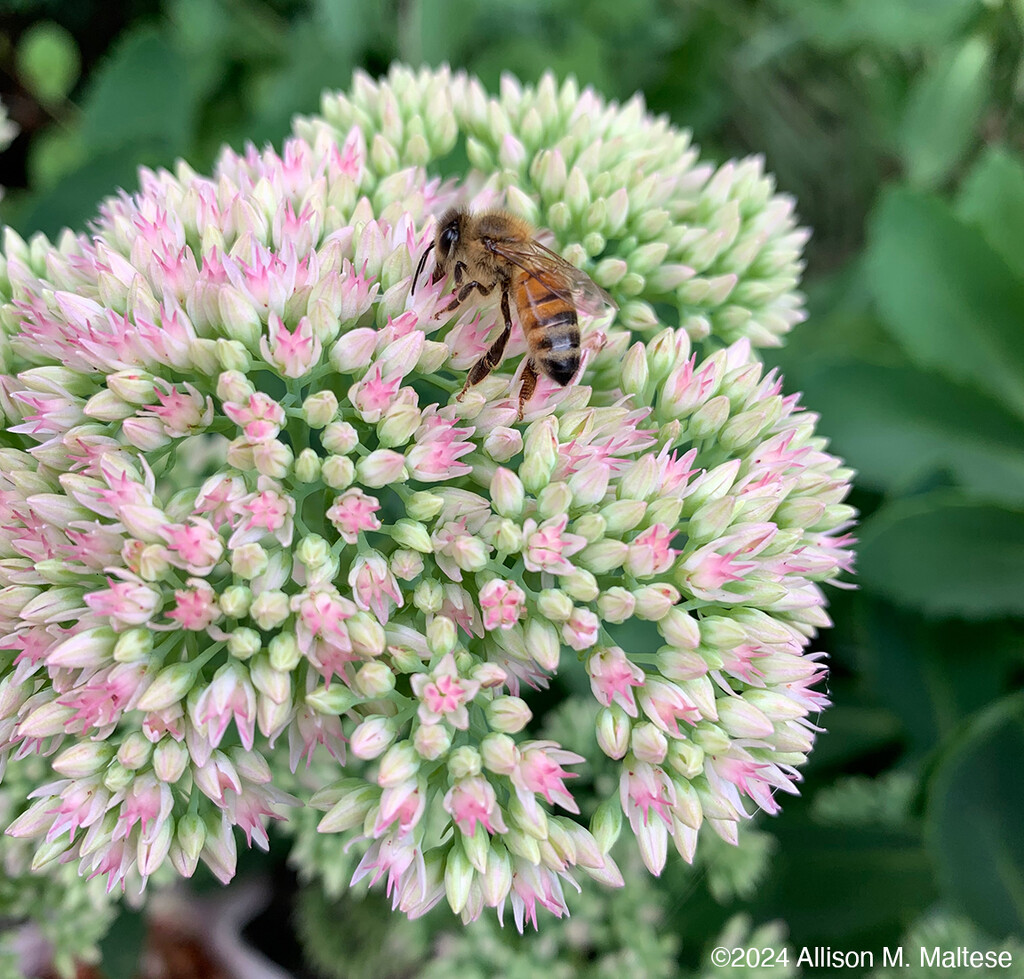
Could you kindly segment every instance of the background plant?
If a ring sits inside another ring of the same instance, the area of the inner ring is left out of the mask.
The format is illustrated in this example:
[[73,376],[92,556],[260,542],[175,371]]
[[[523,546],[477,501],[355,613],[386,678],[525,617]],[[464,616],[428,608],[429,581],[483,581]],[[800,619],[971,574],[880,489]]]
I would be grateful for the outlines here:
[[143,3],[99,18],[100,4],[39,4],[21,0],[5,29],[3,98],[23,132],[3,159],[3,217],[23,233],[80,224],[117,184],[134,186],[136,163],[169,165],[178,154],[206,169],[219,142],[283,138],[293,111],[314,112],[320,87],[346,88],[353,66],[382,71],[392,57],[467,66],[493,88],[503,67],[534,80],[546,66],[623,98],[642,87],[653,110],[668,112],[713,157],[763,150],[781,188],[798,197],[801,220],[814,229],[805,281],[811,317],[772,358],[822,416],[821,428],[861,475],[855,502],[864,514],[857,592],[836,599],[828,729],[808,767],[805,797],[790,804],[754,860],[771,865],[759,884],[729,889],[728,857],[656,900],[685,967],[699,969],[699,952],[733,912],[745,908],[756,922],[784,918],[791,943],[873,948],[894,943],[936,907],[955,910],[995,940],[1023,930],[1024,913],[1001,882],[1020,879],[1023,862],[1017,763],[1024,738],[1021,701],[1024,558],[1024,383],[1019,326],[1024,310],[1024,168],[1020,125],[1022,8],[1018,2],[782,0],[675,5],[638,0],[585,5],[512,3],[291,4]]

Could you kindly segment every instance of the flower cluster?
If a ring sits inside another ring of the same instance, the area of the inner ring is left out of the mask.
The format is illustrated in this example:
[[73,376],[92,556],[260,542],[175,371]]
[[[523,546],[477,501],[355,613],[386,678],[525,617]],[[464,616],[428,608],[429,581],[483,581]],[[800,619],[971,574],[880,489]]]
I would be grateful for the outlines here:
[[[498,100],[465,77],[395,70],[390,81],[325,100],[324,119],[303,122],[281,151],[223,152],[213,176],[142,172],[140,192],[106,201],[91,234],[23,242],[9,232],[0,269],[0,407],[5,418],[0,473],[0,765],[47,759],[53,777],[38,784],[6,833],[37,842],[34,867],[73,862],[82,874],[137,889],[167,864],[188,877],[202,860],[223,881],[235,872],[235,829],[265,848],[268,822],[303,802],[325,811],[318,828],[359,842],[362,857],[351,880],[384,880],[394,907],[417,917],[443,898],[466,920],[510,904],[516,925],[567,911],[563,890],[582,874],[613,886],[623,879],[609,851],[626,816],[648,869],[661,873],[669,841],[690,861],[703,822],[729,841],[754,810],[776,811],[775,791],[792,792],[816,729],[823,665],[805,646],[827,619],[820,587],[850,565],[848,473],[814,433],[815,420],[754,357],[752,342],[772,342],[800,316],[794,284],[801,236],[754,161],[710,170],[669,125],[547,79],[534,91],[508,83]],[[444,281],[411,292],[412,272],[443,208],[503,204],[550,226],[565,256],[586,265],[620,302],[619,314],[584,319],[584,372],[566,389],[542,378],[520,424],[513,375],[525,342],[512,338],[504,365],[460,400],[455,397],[501,316],[493,304],[440,313],[448,298]],[[620,790],[583,826],[571,787],[588,759],[532,732],[530,693],[577,669],[601,706],[595,741],[621,768]],[[424,169],[461,137],[478,172],[445,184]],[[276,775],[280,747],[292,772],[328,757],[336,779],[318,787]],[[658,329],[653,304],[674,296],[681,321]],[[733,340],[711,352],[694,348],[709,333]]]

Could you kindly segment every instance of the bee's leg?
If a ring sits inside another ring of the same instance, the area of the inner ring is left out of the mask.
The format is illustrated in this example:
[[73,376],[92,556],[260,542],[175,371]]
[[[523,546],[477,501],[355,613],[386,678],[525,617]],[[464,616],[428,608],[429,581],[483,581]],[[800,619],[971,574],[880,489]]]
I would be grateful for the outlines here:
[[524,367],[519,397],[518,416],[518,420],[522,421],[524,413],[525,404],[529,401],[535,390],[538,377],[534,363],[532,359],[528,359]]
[[465,383],[456,399],[461,401],[467,390],[484,379],[501,362],[510,333],[510,325],[506,325],[501,333],[478,361],[474,364],[469,373]]
[[[509,290],[507,285],[502,288],[501,303],[501,309],[505,325],[502,332],[479,360],[472,367],[463,388],[456,399],[461,400],[468,388],[480,382],[500,363],[512,328],[509,300]],[[475,284],[485,296],[490,292],[493,286],[485,287],[477,283]]]
[[433,318],[438,319],[442,315],[456,309],[461,303],[465,301],[473,290],[477,289],[481,295],[485,296],[489,294],[492,287],[485,286],[479,282],[474,280],[463,285],[457,294],[447,305],[436,311]]

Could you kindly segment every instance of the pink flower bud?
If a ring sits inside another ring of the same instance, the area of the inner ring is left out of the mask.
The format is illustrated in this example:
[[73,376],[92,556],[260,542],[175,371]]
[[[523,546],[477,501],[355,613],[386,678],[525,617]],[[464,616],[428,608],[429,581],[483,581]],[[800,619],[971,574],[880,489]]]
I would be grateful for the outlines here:
[[483,614],[484,628],[490,631],[498,628],[509,629],[519,620],[526,597],[521,588],[513,582],[500,579],[493,579],[484,585],[480,591],[479,604]]
[[364,369],[369,365],[376,345],[377,331],[371,328],[359,328],[343,332],[330,351],[329,358],[332,367],[340,373],[349,373]]
[[680,599],[680,592],[670,584],[652,584],[638,589],[633,593],[636,600],[636,614],[641,618],[649,620],[661,620],[668,612]]
[[518,454],[523,450],[523,440],[519,430],[500,427],[491,430],[486,437],[483,444],[484,450],[490,458],[499,463],[506,462]]
[[589,648],[595,644],[598,638],[600,627],[600,621],[595,613],[588,609],[582,608],[574,608],[568,620],[563,624],[561,632],[563,641],[575,650],[580,651]]
[[229,370],[221,373],[218,377],[216,392],[219,400],[223,402],[231,402],[239,405],[248,403],[254,393],[255,389],[243,372],[236,370]]
[[369,487],[374,488],[381,487],[404,481],[409,478],[405,463],[405,457],[401,454],[389,449],[377,449],[358,461],[356,467],[356,473],[360,482]]

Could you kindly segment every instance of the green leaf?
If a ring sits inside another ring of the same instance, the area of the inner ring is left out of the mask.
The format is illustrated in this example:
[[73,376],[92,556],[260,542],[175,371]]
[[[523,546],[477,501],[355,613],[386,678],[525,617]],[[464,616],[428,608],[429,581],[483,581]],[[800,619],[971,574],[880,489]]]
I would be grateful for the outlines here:
[[[131,154],[111,150],[93,157],[81,166],[63,176],[55,187],[39,197],[19,215],[19,229],[28,234],[38,230],[52,237],[64,227],[80,227],[89,219],[94,217],[101,199],[115,193],[119,187],[132,188],[137,185],[136,170],[139,160]],[[144,151],[146,147],[135,147],[136,153]]]
[[804,400],[822,415],[822,432],[830,437],[834,449],[858,471],[860,486],[884,492],[898,491],[937,471],[947,472],[970,493],[993,503],[1024,504],[1024,432],[1018,420],[1004,410],[999,403],[962,386],[913,369],[854,363],[823,368],[803,380]]
[[[930,621],[910,611],[859,595],[856,619],[846,630],[858,633],[858,674],[876,696],[899,718],[904,742],[910,757],[926,757],[940,740],[962,723],[968,716],[1014,688],[1020,660],[1018,631],[1011,625],[1001,622]],[[828,728],[834,734],[831,716],[838,707],[827,713]],[[826,745],[832,738],[822,739]]]
[[910,183],[922,187],[932,187],[944,181],[972,144],[989,91],[991,55],[989,45],[981,37],[970,37],[951,57],[944,51],[938,52],[934,61],[914,82],[910,92],[899,140]]
[[131,979],[135,976],[146,934],[146,917],[140,912],[123,909],[115,920],[113,925],[100,944],[103,973],[107,979]]
[[933,45],[953,36],[976,12],[980,4],[974,0],[830,0],[782,0],[790,15],[802,21],[811,38],[826,48],[847,49],[863,44],[900,49],[910,46]]
[[185,63],[180,54],[161,35],[151,28],[140,28],[124,37],[93,76],[82,110],[81,126],[85,142],[95,150],[115,149],[142,140],[159,140],[175,151],[184,150],[193,125],[193,111]]
[[930,778],[927,795],[926,840],[943,889],[984,928],[998,936],[1024,932],[1024,835],[1021,831],[1021,814],[1024,809],[1024,781],[1020,777],[1020,763],[1024,753],[1024,694],[1015,694],[991,705],[947,741],[948,749],[941,757]]
[[957,212],[962,219],[978,228],[989,244],[1007,263],[1020,278],[1024,279],[1024,164],[1019,157],[1001,147],[988,147],[963,181],[957,204]]
[[858,578],[863,585],[897,604],[909,606],[929,615],[973,619],[1024,613],[1024,514],[993,506],[965,503],[961,497],[941,493],[888,504],[863,524],[858,557]]
[[1024,282],[1015,278],[1006,264],[977,231],[958,220],[948,207],[934,197],[898,189],[885,195],[870,221],[866,266],[868,281],[888,329],[918,365],[937,370],[953,380],[970,384],[998,399],[1018,415],[1024,418],[1024,345],[1021,341],[1021,324],[1024,313]]
[[23,84],[44,104],[58,103],[69,94],[79,77],[81,65],[78,47],[72,35],[58,24],[48,21],[40,21],[28,29],[19,40],[16,55],[18,75]]
[[894,942],[901,928],[936,899],[933,875],[917,829],[881,829],[873,827],[834,827],[817,825],[809,817],[799,818],[790,804],[783,816],[771,825],[781,844],[770,877],[751,908],[753,915],[771,919],[784,913],[794,944],[869,949]]

